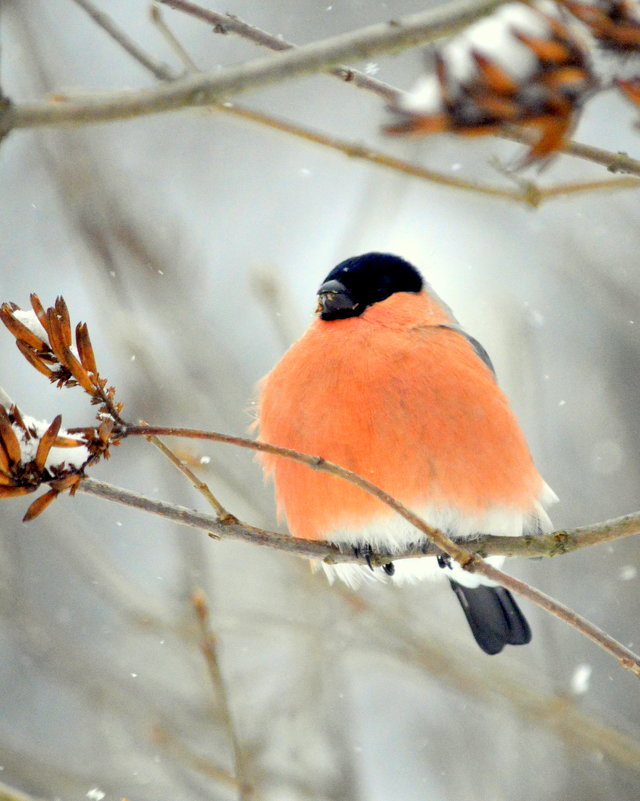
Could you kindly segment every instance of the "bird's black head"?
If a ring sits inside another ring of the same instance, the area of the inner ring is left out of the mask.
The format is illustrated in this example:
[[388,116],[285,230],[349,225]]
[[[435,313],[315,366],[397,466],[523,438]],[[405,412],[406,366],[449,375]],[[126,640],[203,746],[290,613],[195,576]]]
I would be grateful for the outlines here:
[[368,306],[385,299],[397,292],[419,293],[423,286],[423,279],[415,268],[408,262],[394,255],[374,252],[347,259],[336,266],[328,275],[318,291],[320,318],[326,321],[358,316],[362,314]]

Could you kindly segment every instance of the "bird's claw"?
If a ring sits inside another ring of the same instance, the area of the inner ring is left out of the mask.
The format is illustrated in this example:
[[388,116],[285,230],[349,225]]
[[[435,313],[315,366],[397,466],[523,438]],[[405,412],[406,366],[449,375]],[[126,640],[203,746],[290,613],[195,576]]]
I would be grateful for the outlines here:
[[367,542],[361,545],[357,545],[353,547],[354,555],[358,558],[364,558],[369,568],[373,573],[374,567],[372,563],[372,557],[373,551],[371,547]]
[[[373,548],[367,543],[363,543],[365,544],[353,546],[354,555],[358,558],[363,558],[371,571],[374,572],[374,566],[372,562]],[[395,565],[391,562],[382,565],[382,568],[385,574],[389,576],[393,576],[395,572]]]
[[437,557],[437,562],[439,567],[442,568],[452,569],[451,558],[448,554],[439,554]]

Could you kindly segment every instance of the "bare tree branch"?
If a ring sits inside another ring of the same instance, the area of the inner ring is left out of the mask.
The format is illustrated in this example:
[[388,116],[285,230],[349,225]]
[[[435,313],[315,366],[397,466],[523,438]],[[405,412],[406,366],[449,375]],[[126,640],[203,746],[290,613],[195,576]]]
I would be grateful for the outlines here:
[[0,801],[43,801],[43,799],[37,799],[33,796],[27,794],[13,788],[3,783],[0,783]]
[[[405,161],[355,142],[339,139],[237,104],[217,104],[214,110],[245,120],[250,121],[341,153],[352,159],[358,159],[433,183],[494,198],[500,198],[524,204],[535,208],[547,201],[582,192],[612,191],[639,187],[640,183],[636,178],[611,179],[607,181],[562,184],[543,188],[530,181],[522,181],[518,188],[492,186],[462,179]],[[277,50],[294,48],[289,44],[282,48],[283,41],[229,15],[222,15],[180,0],[159,0],[184,11],[188,7],[194,15],[217,26],[223,25],[247,38]],[[161,79],[169,80],[177,78],[168,68],[154,61],[152,57],[136,44],[105,14],[100,12],[94,18],[124,49]],[[188,71],[199,71],[166,24],[157,5],[152,5],[152,19]],[[371,88],[371,81],[353,81],[362,88]],[[343,78],[344,68],[332,72]],[[90,6],[89,0],[73,0]],[[392,88],[376,81],[386,90]],[[365,80],[370,77],[358,72]]]
[[442,532],[428,525],[417,515],[388,493],[362,477],[321,457],[312,456],[290,449],[213,432],[193,431],[187,429],[157,428],[152,426],[143,429],[128,426],[127,434],[153,434],[169,436],[180,436],[224,442],[257,451],[266,452],[304,464],[312,468],[341,478],[371,494],[403,517],[429,540],[462,566],[467,571],[481,574],[524,597],[558,617],[579,631],[617,659],[622,666],[640,677],[640,657],[590,622],[578,615],[572,610],[538,590],[502,572],[472,554],[458,543],[453,541]]
[[[272,50],[280,52],[297,48],[295,44],[265,31],[242,20],[234,15],[215,12],[197,5],[186,0],[155,0],[173,9],[178,10],[212,25],[214,33],[223,34],[233,33],[245,39]],[[331,74],[362,89],[373,92],[387,102],[391,102],[396,99],[399,93],[398,89],[363,72],[350,67],[340,66],[329,71]]]
[[[460,0],[452,10],[450,3],[444,8],[369,27],[281,53],[271,58],[255,60],[214,73],[198,73],[171,80],[171,71],[159,64],[134,43],[101,11],[91,15],[126,50],[166,83],[161,86],[136,92],[115,92],[71,98],[61,95],[55,96],[55,102],[44,102],[0,105],[0,138],[14,128],[26,128],[49,125],[86,124],[125,119],[184,108],[216,105],[231,95],[309,73],[330,69],[338,60],[365,58],[373,54],[410,47],[453,31],[492,10],[500,1],[494,0],[479,5]],[[612,172],[623,172],[640,176],[640,162],[624,154],[617,154],[569,141],[562,151],[604,165]],[[443,176],[382,154],[362,155],[367,149],[345,143],[352,155],[431,180],[452,184],[449,176]],[[631,188],[630,184],[594,184],[557,186],[551,190],[539,190],[535,186],[523,197],[512,197],[535,207],[546,199],[577,192],[596,189]],[[223,25],[265,46],[274,47],[273,39],[281,44],[277,38],[230,16],[199,9],[198,16],[210,14]],[[508,130],[506,138],[528,142],[527,132]],[[352,71],[341,68],[333,71],[343,80],[349,79]],[[484,194],[506,195],[508,191],[488,187]],[[376,91],[376,87],[361,81],[356,85]],[[76,0],[86,9],[92,6],[88,0]],[[245,111],[237,109],[238,117]]]
[[[581,193],[599,191],[615,191],[623,189],[639,189],[640,181],[637,177],[630,177],[597,181],[565,183],[544,187],[528,180],[518,180],[517,188],[486,184],[460,178],[409,162],[363,144],[326,135],[297,124],[236,104],[216,105],[216,110],[289,134],[303,140],[341,153],[349,158],[363,161],[432,183],[497,199],[502,199],[536,208],[550,201]],[[568,143],[566,148],[585,147],[574,143]],[[609,161],[613,162],[615,156],[609,152]],[[637,169],[640,176],[640,161]],[[631,168],[620,171],[635,171]]]
[[[380,500],[407,520],[438,548],[446,553],[468,571],[481,574],[522,596],[559,618],[591,640],[616,659],[621,666],[640,677],[640,657],[593,624],[567,607],[539,590],[504,573],[480,559],[463,546],[460,541],[455,542],[427,524],[419,517],[393,497],[365,479],[348,470],[323,459],[269,444],[212,432],[173,428],[127,426],[127,434],[146,436],[151,433],[164,436],[180,436],[222,442],[253,450],[266,452],[305,464],[311,468],[337,476],[359,487]],[[257,538],[264,537],[270,538],[269,533],[256,529]],[[241,537],[246,538],[246,528],[242,527]],[[182,521],[192,525],[185,516],[181,515]],[[95,492],[105,497],[107,493]]]
[[160,80],[167,80],[174,77],[173,73],[166,65],[162,64],[151,57],[130,38],[127,33],[114,23],[110,16],[98,9],[90,0],[72,0],[81,8],[130,55]]
[[89,124],[169,111],[181,108],[207,106],[226,99],[232,95],[335,67],[345,60],[361,60],[380,53],[398,51],[423,43],[473,21],[500,4],[501,0],[457,0],[441,7],[386,23],[377,24],[295,49],[230,67],[214,73],[191,74],[146,90],[108,92],[67,102],[40,102],[19,104],[6,113],[11,127],[18,128],[65,124]]
[[[305,558],[323,559],[328,565],[349,562],[364,563],[362,558],[349,551],[341,551],[335,544],[325,541],[312,541],[254,527],[242,522],[224,522],[216,517],[181,506],[161,501],[87,477],[79,485],[79,491],[158,515],[180,525],[213,532],[216,538],[239,540],[282,551]],[[465,549],[471,554],[483,557],[498,555],[527,558],[555,557],[588,547],[613,541],[640,533],[640,512],[574,529],[562,530],[538,537],[513,537],[486,535],[463,541]],[[410,546],[401,552],[391,553],[380,551],[371,556],[372,565],[381,565],[393,560],[439,555],[442,550],[431,543]]]
[[[244,21],[233,15],[214,12],[186,0],[156,0],[156,1],[211,24],[215,33],[233,33],[267,48],[277,51],[297,47],[291,43],[287,42]],[[610,171],[640,175],[640,162],[630,157],[625,153],[614,153],[598,148],[569,141],[559,150],[567,154],[603,165]],[[334,76],[346,81],[352,81],[355,86],[378,94],[389,103],[402,91],[350,68],[339,68],[331,71]],[[535,144],[536,134],[528,130],[505,125],[502,136],[510,140],[530,145]],[[531,192],[530,205],[538,205],[537,193]],[[453,26],[449,33],[455,33]]]
[[194,62],[187,51],[167,24],[163,16],[160,6],[153,2],[150,8],[150,18],[161,34],[170,48],[171,48],[182,64],[186,72],[192,71],[197,72],[201,71]]
[[254,788],[250,783],[248,775],[247,759],[239,740],[229,703],[227,692],[219,660],[217,639],[209,624],[210,614],[208,604],[203,591],[196,590],[192,595],[192,603],[198,623],[201,649],[207,666],[215,695],[215,699],[225,728],[232,745],[234,766],[234,772],[239,794],[239,801],[249,801],[254,795]]

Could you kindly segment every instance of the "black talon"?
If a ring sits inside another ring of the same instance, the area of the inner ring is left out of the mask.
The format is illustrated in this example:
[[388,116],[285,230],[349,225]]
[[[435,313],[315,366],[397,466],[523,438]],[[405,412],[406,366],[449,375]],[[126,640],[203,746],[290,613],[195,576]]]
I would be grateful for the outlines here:
[[357,545],[353,547],[354,554],[358,558],[364,558],[370,570],[374,573],[374,567],[372,563],[372,556],[373,552],[371,546],[366,543],[362,545]]
[[448,554],[441,554],[437,556],[437,562],[439,567],[444,569],[445,568],[452,569],[451,558]]
[[392,562],[385,564],[382,566],[384,571],[386,575],[391,576],[393,576],[395,572],[395,565]]

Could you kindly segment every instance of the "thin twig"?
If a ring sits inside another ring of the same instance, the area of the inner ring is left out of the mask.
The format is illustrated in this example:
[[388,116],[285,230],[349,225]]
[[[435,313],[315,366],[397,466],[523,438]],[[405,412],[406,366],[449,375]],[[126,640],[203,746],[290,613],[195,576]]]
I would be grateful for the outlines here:
[[213,687],[217,703],[232,746],[234,758],[234,772],[238,787],[240,801],[247,801],[254,796],[254,787],[248,782],[246,758],[238,738],[230,708],[225,684],[220,667],[217,644],[217,640],[209,624],[209,610],[206,598],[202,591],[198,590],[192,594],[192,602],[199,626],[202,650]]
[[[155,0],[211,24],[215,33],[233,33],[267,48],[277,51],[295,48],[295,45],[254,26],[233,15],[210,11],[186,0]],[[560,149],[564,153],[603,165],[611,172],[624,172],[640,176],[640,162],[623,153],[614,153],[601,149],[569,141]],[[350,68],[339,68],[330,73],[345,81],[351,81],[357,87],[376,93],[392,104],[403,91]],[[510,140],[531,145],[535,143],[536,135],[528,130],[506,125],[502,136]],[[530,205],[537,205],[537,193],[531,196]],[[569,194],[561,189],[556,194]],[[448,33],[457,32],[453,27]]]
[[[573,141],[568,141],[561,147],[561,152],[605,166],[610,173],[625,173],[640,176],[640,161],[629,156],[625,153],[616,153],[592,146]],[[531,145],[535,143],[535,135],[531,131],[506,125],[500,135],[504,138],[524,144]]]
[[[290,122],[235,104],[217,104],[214,110],[245,120],[250,121],[342,153],[350,158],[359,159],[437,184],[472,192],[490,197],[507,199],[535,207],[541,205],[546,199],[584,191],[581,184],[559,185],[551,190],[539,188],[530,182],[521,191],[484,185],[448,175],[416,165],[353,142],[337,139]],[[277,50],[292,49],[294,46],[233,17],[212,12],[189,3],[185,5],[181,0],[176,4],[171,0],[167,5],[187,11],[214,25],[232,31]],[[177,78],[168,68],[156,63],[151,56],[138,46],[129,47],[131,42],[126,33],[106,14],[99,12],[95,20],[121,45],[136,59],[164,81]],[[154,3],[151,7],[151,19],[189,72],[199,72],[198,68],[167,25],[158,6]],[[601,184],[591,181],[586,190],[605,189],[635,188],[634,179],[613,179]],[[342,77],[345,69],[332,71]],[[88,0],[74,0],[85,4]],[[149,64],[155,64],[155,69],[150,69]]]
[[216,111],[222,111],[248,121],[254,122],[341,153],[352,159],[358,159],[436,184],[495,198],[518,202],[536,208],[546,202],[578,193],[640,188],[640,179],[632,177],[585,182],[572,182],[543,188],[530,181],[523,182],[518,189],[488,185],[466,180],[411,163],[370,147],[347,140],[343,140],[314,131],[298,124],[283,120],[237,104],[226,104],[214,107]]
[[174,77],[170,69],[150,56],[131,39],[126,32],[116,25],[110,17],[99,9],[89,0],[72,0],[82,9],[131,56],[159,79],[166,80]]
[[3,783],[0,783],[0,801],[42,801],[44,800],[36,797],[22,792]]
[[504,583],[504,573],[485,562],[481,572],[486,577],[499,583],[535,604],[558,617],[616,658],[621,666],[640,677],[640,657],[594,624],[581,616],[568,607],[537,589],[516,578],[509,576],[509,583]]
[[[287,458],[315,469],[341,478],[366,491],[399,514],[420,531],[432,542],[469,572],[481,574],[535,603],[571,625],[617,659],[622,666],[640,677],[640,657],[572,610],[538,590],[502,572],[472,554],[438,530],[428,525],[417,515],[379,487],[353,472],[322,458],[300,453],[291,449],[274,446],[269,444],[210,432],[196,432],[185,429],[158,429],[150,427],[148,433],[203,438],[226,443]],[[141,433],[128,429],[129,434]]]
[[[157,77],[163,80],[169,80],[175,77],[170,69],[156,61],[130,38],[127,33],[116,24],[109,16],[98,9],[88,0],[73,0],[85,10],[97,24],[105,30],[113,39],[120,46],[142,65]],[[164,443],[156,435],[149,435],[146,439],[165,455],[168,460],[185,476],[215,510],[218,517],[222,522],[232,522],[236,520],[223,506],[214,495],[206,483],[199,479],[181,459]],[[115,422],[123,422],[110,398],[101,390],[102,398]],[[171,33],[163,22],[159,12],[154,15],[154,19],[165,35],[171,37]],[[173,44],[179,46],[176,39],[172,37]],[[140,421],[143,426],[145,421]]]
[[228,787],[237,788],[238,783],[235,777],[228,771],[206,758],[194,752],[175,736],[162,726],[153,726],[152,735],[154,744],[161,748],[173,758],[184,763],[194,770]]
[[454,559],[467,571],[483,575],[520,595],[524,595],[533,603],[550,612],[579,631],[615,658],[624,667],[640,677],[640,657],[584,618],[540,591],[517,580],[491,566],[439,531],[426,524],[422,519],[390,495],[367,480],[340,466],[317,457],[269,444],[207,431],[149,426],[145,428],[128,427],[126,434],[145,436],[150,433],[165,436],[181,436],[223,442],[256,451],[266,452],[289,459],[346,480],[372,495],[402,516],[435,545]]
[[152,21],[164,38],[167,43],[182,63],[186,71],[191,72],[196,72],[200,71],[189,54],[167,24],[159,6],[153,1],[150,6],[150,17]]
[[[197,5],[186,0],[155,0],[158,2],[197,18],[212,25],[214,33],[223,34],[235,34],[245,39],[277,52],[294,49],[297,45],[263,30],[242,20],[234,15],[215,12]],[[330,73],[345,82],[351,83],[358,88],[373,92],[380,97],[387,103],[392,103],[398,98],[399,90],[394,87],[359,70],[350,67],[340,66],[331,70]]]
[[[165,443],[156,436],[150,434],[145,438],[151,443],[187,478],[197,491],[201,493],[203,496],[216,512],[217,517],[220,522],[224,524],[233,522],[237,522],[237,518],[227,511],[210,489],[206,482],[202,481]],[[146,425],[143,420],[140,425]]]
[[[160,516],[178,524],[215,533],[215,538],[239,540],[274,549],[305,558],[320,559],[329,565],[350,562],[365,564],[362,558],[349,550],[343,551],[335,544],[325,541],[312,541],[251,526],[243,522],[223,523],[215,517],[181,506],[161,501],[87,477],[83,479],[77,490]],[[463,541],[467,552],[484,558],[495,555],[528,558],[549,558],[569,553],[580,549],[610,542],[640,533],[640,512],[575,529],[561,530],[538,537],[513,537],[486,535]],[[390,553],[380,550],[370,556],[373,565],[382,565],[392,560],[438,556],[442,551],[431,543],[411,545],[399,552]]]
[[477,19],[499,5],[502,0],[458,0],[446,5],[387,23],[381,23],[273,55],[226,68],[212,73],[193,74],[144,90],[106,92],[67,102],[48,102],[22,103],[6,112],[8,123],[15,128],[65,124],[90,124],[170,111],[181,108],[206,106],[225,100],[230,96],[335,67],[345,60],[362,60],[377,54],[398,51],[423,43]]

